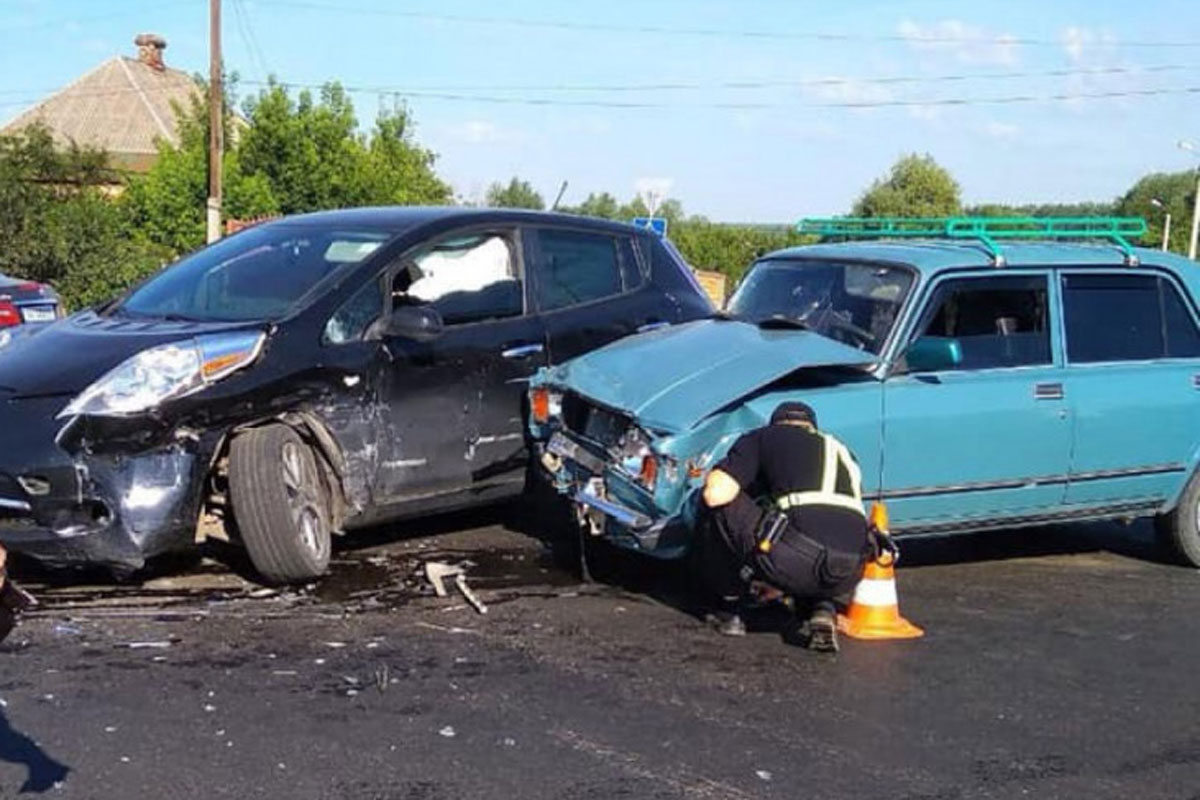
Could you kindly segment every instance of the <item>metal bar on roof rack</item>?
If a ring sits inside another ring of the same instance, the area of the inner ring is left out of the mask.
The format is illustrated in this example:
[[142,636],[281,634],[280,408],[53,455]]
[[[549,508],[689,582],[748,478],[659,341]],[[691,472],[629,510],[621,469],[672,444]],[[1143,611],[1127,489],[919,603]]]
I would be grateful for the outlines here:
[[1130,263],[1136,263],[1137,259],[1129,240],[1146,235],[1147,222],[1141,217],[1070,217],[1050,218],[1028,217],[984,217],[958,216],[941,218],[933,217],[906,218],[898,217],[859,218],[851,217],[802,219],[797,226],[798,232],[827,237],[840,237],[858,239],[917,238],[974,240],[980,243],[998,263],[1004,262],[999,240],[1101,240],[1111,242],[1120,248]]

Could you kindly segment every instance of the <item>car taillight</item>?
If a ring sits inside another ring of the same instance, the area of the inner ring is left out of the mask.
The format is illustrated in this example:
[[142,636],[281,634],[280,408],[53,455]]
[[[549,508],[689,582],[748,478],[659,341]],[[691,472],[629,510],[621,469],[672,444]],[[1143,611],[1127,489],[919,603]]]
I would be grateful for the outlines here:
[[22,319],[19,310],[10,302],[4,301],[0,301],[0,328],[21,325]]
[[530,399],[531,415],[534,421],[540,424],[548,422],[550,417],[550,394],[548,389],[543,387],[534,388],[530,393]]

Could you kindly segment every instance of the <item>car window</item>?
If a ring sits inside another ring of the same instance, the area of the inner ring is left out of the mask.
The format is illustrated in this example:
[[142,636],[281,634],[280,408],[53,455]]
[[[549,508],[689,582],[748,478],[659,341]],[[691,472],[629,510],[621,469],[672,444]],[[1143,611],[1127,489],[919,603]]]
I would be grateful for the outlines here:
[[275,223],[249,229],[189,255],[134,290],[113,312],[130,316],[173,317],[206,321],[278,319],[292,312],[310,291],[339,271],[366,260],[392,235],[371,230],[355,230]]
[[340,344],[361,339],[371,324],[381,316],[384,310],[384,297],[381,280],[377,276],[360,288],[329,320],[324,331],[323,341],[330,344]]
[[391,292],[393,304],[430,305],[438,311],[447,325],[463,324],[522,315],[524,311],[524,290],[517,266],[513,244],[506,235],[495,233],[475,233],[442,240],[406,257],[393,278]]
[[1175,286],[1164,277],[1153,275],[1072,274],[1063,276],[1064,308],[1068,360],[1073,363],[1146,360],[1163,358],[1200,357],[1200,337],[1193,318]]
[[[539,305],[544,312],[608,297],[622,293],[627,282],[636,279],[628,270],[637,270],[636,261],[623,269],[620,243],[625,239],[603,234],[563,230],[543,229],[538,233],[542,267],[539,274]],[[632,247],[626,247],[627,256],[632,260]]]
[[628,238],[622,237],[617,239],[617,255],[621,273],[623,289],[628,292],[637,289],[644,283],[645,277],[642,271],[641,265],[636,255],[633,241]]
[[896,266],[801,259],[769,258],[754,264],[727,304],[727,313],[736,319],[754,324],[777,324],[788,321],[804,326],[822,335],[877,354],[888,338],[913,281],[913,274],[909,269]]
[[919,336],[937,337],[958,340],[962,357],[957,369],[967,370],[1049,364],[1052,360],[1048,318],[1047,279],[1041,275],[949,279],[938,286],[919,329]]

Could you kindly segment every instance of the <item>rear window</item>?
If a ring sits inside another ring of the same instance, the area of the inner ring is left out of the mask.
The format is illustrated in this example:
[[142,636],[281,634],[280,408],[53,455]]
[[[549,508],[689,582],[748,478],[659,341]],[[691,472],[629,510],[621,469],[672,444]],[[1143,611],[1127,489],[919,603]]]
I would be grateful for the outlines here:
[[609,235],[564,230],[544,229],[538,233],[542,267],[539,274],[539,299],[542,310],[553,310],[596,300],[622,293],[627,281],[638,280],[636,264],[624,265],[625,259],[633,259],[633,251],[627,240]]
[[1200,333],[1184,300],[1173,283],[1161,276],[1147,275],[1083,274],[1063,276],[1063,287],[1068,361],[1075,363],[1087,363],[1200,357]]
[[391,235],[381,231],[331,229],[275,224],[253,228],[189,255],[133,291],[113,312],[136,316],[163,317],[210,321],[267,320],[287,316],[315,286],[344,267],[360,263],[372,255]]

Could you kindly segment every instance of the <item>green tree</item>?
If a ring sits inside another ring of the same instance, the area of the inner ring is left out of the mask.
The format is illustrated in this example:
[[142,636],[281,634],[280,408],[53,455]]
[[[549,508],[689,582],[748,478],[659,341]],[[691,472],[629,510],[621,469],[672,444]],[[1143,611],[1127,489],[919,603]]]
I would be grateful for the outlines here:
[[620,204],[614,196],[606,192],[590,193],[578,207],[560,207],[564,212],[587,216],[613,220],[617,219],[620,209]]
[[[1156,247],[1161,246],[1166,213],[1170,214],[1172,219],[1169,243],[1169,250],[1186,255],[1189,246],[1191,214],[1196,195],[1196,173],[1192,171],[1174,173],[1154,173],[1141,177],[1117,202],[1117,213],[1127,216],[1142,216],[1148,221],[1148,231],[1143,240],[1144,245]],[[1165,207],[1159,208],[1152,203],[1157,199]]]
[[962,209],[959,186],[948,171],[936,163],[930,155],[908,154],[895,163],[886,177],[876,180],[854,204],[852,215],[864,217],[899,216],[906,217],[931,217],[959,215]]
[[105,153],[73,147],[57,151],[48,130],[35,126],[9,137],[0,137],[0,242],[0,272],[53,284],[71,309],[99,301],[161,265],[164,254],[135,242],[127,233],[121,211],[108,195],[119,179],[108,167]]
[[503,208],[519,208],[541,210],[545,208],[544,200],[540,194],[534,190],[529,182],[521,180],[514,176],[507,185],[496,183],[491,184],[486,193],[485,202],[487,206]]

